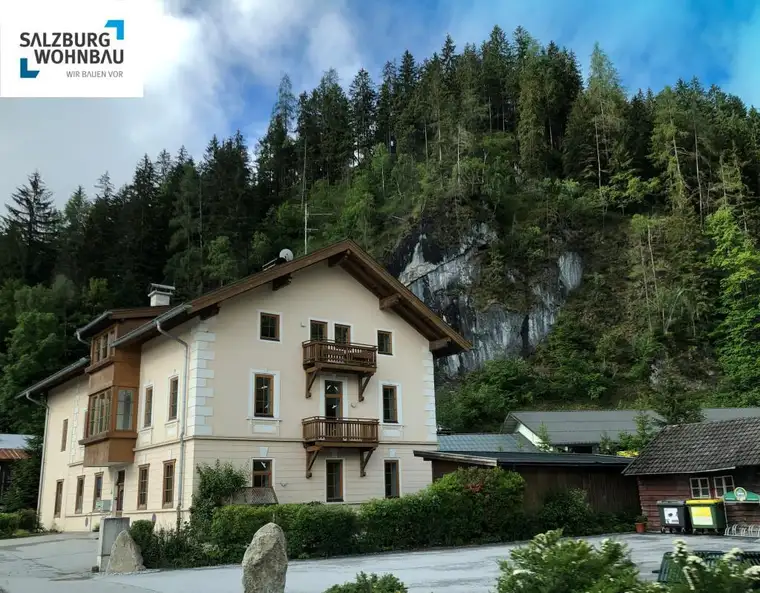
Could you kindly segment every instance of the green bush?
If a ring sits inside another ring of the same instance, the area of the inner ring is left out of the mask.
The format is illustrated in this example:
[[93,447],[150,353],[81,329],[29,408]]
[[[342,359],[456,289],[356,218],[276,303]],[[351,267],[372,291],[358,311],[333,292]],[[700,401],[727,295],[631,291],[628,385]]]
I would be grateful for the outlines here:
[[357,576],[355,581],[346,583],[341,585],[335,585],[327,589],[324,593],[407,593],[409,589],[397,578],[391,574],[387,574],[379,576],[374,573],[368,576],[364,572],[360,572]]
[[752,591],[760,591],[760,566],[749,566],[745,563],[739,561],[738,557],[741,552],[737,547],[727,553],[714,564],[709,565],[697,557],[690,554],[683,540],[675,540],[674,545],[673,562],[684,577],[680,583],[672,584],[669,589],[670,593],[744,593]]
[[191,510],[191,524],[197,533],[201,536],[209,531],[209,527],[213,517],[214,510],[230,502],[233,497],[244,488],[249,481],[249,476],[245,471],[228,462],[222,464],[218,459],[214,465],[202,464],[197,466],[198,478],[198,487],[193,496]]
[[0,513],[0,537],[9,538],[20,528],[20,515],[17,513]]
[[515,549],[511,554],[511,560],[500,563],[501,573],[497,583],[497,593],[524,593],[528,591],[551,593],[597,592],[602,593],[652,593],[659,590],[655,585],[640,582],[638,568],[631,560],[625,547],[617,542],[605,540],[598,549],[583,541],[563,539],[561,529],[538,535],[526,546]]
[[39,531],[39,519],[36,510],[32,509],[24,509],[17,512],[19,519],[19,528],[29,532],[34,532]]
[[541,524],[543,529],[562,529],[564,534],[572,536],[587,535],[600,533],[599,522],[595,513],[587,500],[587,495],[585,491],[578,489],[569,489],[571,490],[553,492],[547,497],[539,514]]
[[154,523],[149,520],[138,520],[130,525],[129,533],[132,538],[139,547],[143,556],[144,563],[149,569],[155,566],[148,566],[158,554],[155,548],[157,543],[157,539],[154,534]]

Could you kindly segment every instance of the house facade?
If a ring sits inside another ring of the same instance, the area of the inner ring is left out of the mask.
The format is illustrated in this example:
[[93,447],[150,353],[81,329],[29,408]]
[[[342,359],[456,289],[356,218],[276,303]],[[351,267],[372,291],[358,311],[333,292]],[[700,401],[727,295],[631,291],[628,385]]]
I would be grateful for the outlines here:
[[90,529],[104,516],[116,514],[168,524],[187,517],[197,479],[197,464],[231,461],[250,475],[248,499],[284,503],[315,501],[348,504],[418,491],[431,482],[430,463],[413,455],[414,450],[437,448],[433,359],[470,348],[469,344],[354,243],[346,241],[294,260],[280,259],[259,273],[185,303],[172,307],[166,287],[158,286],[151,296],[151,307],[107,312],[80,330],[77,337],[91,344],[91,355],[22,393],[36,398],[45,393],[48,409],[39,511],[43,525],[69,531]]
[[[636,459],[624,470],[624,474],[637,479],[642,514],[646,516],[649,530],[659,531],[662,527],[657,501],[723,500],[723,512],[728,526],[739,524],[760,524],[760,506],[756,492],[760,492],[760,418],[739,418],[730,420],[668,426],[658,433]],[[744,501],[737,500],[732,494],[738,487],[753,494]]]

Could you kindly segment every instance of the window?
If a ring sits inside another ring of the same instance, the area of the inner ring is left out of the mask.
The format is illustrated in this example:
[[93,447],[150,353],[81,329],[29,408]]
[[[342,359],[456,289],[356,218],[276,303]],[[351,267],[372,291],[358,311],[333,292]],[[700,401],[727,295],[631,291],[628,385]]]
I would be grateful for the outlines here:
[[326,341],[328,338],[328,326],[327,322],[322,321],[318,321],[312,320],[310,323],[310,341]]
[[397,391],[397,387],[394,385],[384,385],[382,388],[383,422],[386,423],[398,423]]
[[152,416],[153,394],[153,388],[153,386],[146,387],[145,393],[144,414],[144,418],[143,427],[150,427],[152,424]]
[[275,341],[280,341],[280,318],[278,314],[262,313],[260,315],[260,337],[262,340]]
[[111,389],[89,397],[89,402],[88,409],[87,436],[94,436],[106,432],[110,430],[111,412]]
[[77,479],[77,483],[75,503],[75,514],[81,514],[83,510],[83,503],[85,480],[85,476],[79,476]]
[[398,461],[392,460],[386,460],[384,464],[385,498],[395,498],[400,496],[399,488],[399,474]]
[[343,502],[343,482],[342,478],[343,460],[328,459],[326,462],[326,502]]
[[109,332],[108,337],[108,347],[109,345],[108,354],[109,356],[113,356],[115,349],[113,346],[113,344],[116,339],[116,330],[114,329]]
[[174,501],[174,480],[175,460],[164,462],[163,477],[163,485],[162,504],[163,508],[171,508]]
[[139,466],[138,475],[138,484],[137,507],[139,509],[146,509],[147,507],[148,488],[149,480],[149,465]]
[[60,480],[56,482],[55,500],[54,507],[54,517],[60,517],[62,504],[63,490],[64,480]]
[[108,356],[108,336],[109,335],[105,334],[99,337],[99,360],[105,360]]
[[254,416],[259,417],[274,417],[274,379],[272,375],[256,374],[254,377]]
[[378,329],[377,336],[378,353],[385,355],[393,355],[392,346],[392,336],[391,332],[379,330]]
[[336,324],[334,329],[335,333],[335,343],[349,344],[351,341],[351,330],[350,326],[344,325]]
[[101,509],[97,509],[98,504],[102,499],[103,473],[97,473],[94,477],[93,502],[93,511],[99,510]]
[[735,489],[734,484],[733,477],[729,475],[716,477],[714,479],[715,494],[716,498],[723,497],[727,492],[731,492]]
[[62,427],[61,446],[61,450],[62,452],[66,450],[66,446],[68,434],[68,419],[64,419]]
[[178,412],[178,378],[174,377],[170,379],[169,388],[169,403],[168,420],[170,421],[177,420]]
[[253,469],[252,473],[253,479],[253,488],[272,488],[272,460],[253,460]]
[[134,391],[130,389],[120,389],[118,393],[116,423],[116,430],[122,430],[127,431],[132,430],[133,411],[134,399]]
[[708,499],[711,497],[710,490],[710,485],[709,478],[705,477],[698,478],[690,478],[691,493],[691,497],[695,499]]

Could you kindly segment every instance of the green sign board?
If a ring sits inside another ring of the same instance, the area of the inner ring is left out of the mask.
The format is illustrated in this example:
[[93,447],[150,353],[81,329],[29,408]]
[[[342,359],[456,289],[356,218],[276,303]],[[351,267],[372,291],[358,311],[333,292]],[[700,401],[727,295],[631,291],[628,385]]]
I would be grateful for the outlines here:
[[726,493],[723,497],[724,502],[741,502],[760,503],[760,495],[748,491],[741,487],[737,487],[732,491]]

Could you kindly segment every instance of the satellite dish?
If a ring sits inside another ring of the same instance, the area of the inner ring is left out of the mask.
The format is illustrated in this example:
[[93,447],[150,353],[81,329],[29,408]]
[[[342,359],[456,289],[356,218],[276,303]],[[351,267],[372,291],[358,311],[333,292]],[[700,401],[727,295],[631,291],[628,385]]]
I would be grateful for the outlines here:
[[281,250],[279,254],[279,258],[284,260],[287,261],[292,261],[294,256],[293,255],[292,251],[286,248],[286,249]]

